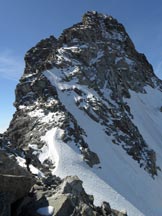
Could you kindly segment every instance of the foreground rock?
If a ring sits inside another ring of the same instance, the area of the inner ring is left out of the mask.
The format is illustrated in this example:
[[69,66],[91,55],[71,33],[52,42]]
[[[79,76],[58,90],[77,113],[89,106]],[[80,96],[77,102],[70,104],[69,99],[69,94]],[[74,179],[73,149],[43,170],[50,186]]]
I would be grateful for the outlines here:
[[11,158],[14,155],[10,155],[6,154],[3,150],[0,150],[0,215],[3,216],[10,216],[11,212],[10,207],[11,209],[11,204],[12,204],[21,198],[25,197],[27,195],[34,183],[34,181],[30,174],[25,170],[18,165],[15,160]]
[[[126,212],[124,213],[113,210],[107,202],[102,203],[101,207],[96,207],[93,202],[93,196],[86,194],[86,193],[82,185],[82,181],[76,176],[69,176],[62,180],[55,176],[51,176],[50,179],[39,182],[33,187],[33,192],[29,196],[25,197],[19,206],[16,213],[17,216],[40,216],[44,215],[59,216],[107,216],[105,215],[114,216],[127,216]],[[49,184],[50,182],[51,180],[51,184]]]
[[11,205],[17,201],[18,200],[28,195],[29,192],[34,183],[34,180],[30,173],[25,169],[21,167],[18,165],[16,160],[17,150],[10,147],[10,143],[7,138],[4,134],[0,134],[0,215],[3,216],[8,216],[12,215],[11,210]]

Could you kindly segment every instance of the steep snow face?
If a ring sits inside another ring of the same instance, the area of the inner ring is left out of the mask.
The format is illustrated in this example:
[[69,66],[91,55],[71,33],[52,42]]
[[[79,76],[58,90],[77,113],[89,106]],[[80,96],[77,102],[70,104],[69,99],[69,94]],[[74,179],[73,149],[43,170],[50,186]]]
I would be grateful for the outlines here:
[[[72,113],[80,127],[84,128],[86,136],[84,138],[90,149],[98,154],[101,163],[90,169],[88,166],[82,159],[79,148],[76,147],[74,142],[64,143],[61,138],[63,135],[63,131],[57,128],[54,128],[47,132],[43,138],[48,144],[50,152],[53,152],[52,160],[56,162],[56,167],[53,171],[53,173],[62,177],[69,175],[78,175],[83,180],[83,184],[87,192],[94,195],[96,204],[100,204],[104,200],[109,201],[112,207],[120,210],[125,209],[128,211],[128,215],[145,215],[150,216],[155,215],[160,216],[162,212],[161,199],[162,201],[162,190],[160,185],[162,184],[162,177],[161,173],[153,180],[133,159],[129,157],[123,149],[117,145],[113,143],[113,135],[108,136],[105,134],[104,127],[93,120],[82,110],[77,108],[76,101],[76,94],[72,91],[66,91],[76,87],[87,94],[87,97],[92,98],[98,94],[84,86],[77,85],[74,82],[68,83],[61,81],[62,71],[57,69],[51,69],[53,70],[43,72],[50,81],[57,89],[58,95],[61,102],[65,107],[68,112]],[[139,129],[144,138],[150,147],[159,152],[161,152],[160,141],[162,135],[160,122],[162,122],[162,114],[160,111],[162,95],[160,91],[152,88],[148,86],[146,89],[147,94],[137,93],[130,90],[131,98],[126,100],[130,107],[134,123]],[[157,162],[161,167],[162,163],[161,156],[157,154]]]
[[133,116],[134,117],[132,121],[137,125],[140,131],[147,143],[150,147],[156,150],[157,159],[157,163],[161,164],[162,162],[162,156],[160,153],[162,150],[162,145],[161,143],[162,137],[162,92],[157,89],[151,88],[150,86],[146,86],[148,87],[145,87],[146,94],[136,93],[132,91],[130,91],[131,97],[131,99],[126,100],[129,105],[131,109],[131,112]]

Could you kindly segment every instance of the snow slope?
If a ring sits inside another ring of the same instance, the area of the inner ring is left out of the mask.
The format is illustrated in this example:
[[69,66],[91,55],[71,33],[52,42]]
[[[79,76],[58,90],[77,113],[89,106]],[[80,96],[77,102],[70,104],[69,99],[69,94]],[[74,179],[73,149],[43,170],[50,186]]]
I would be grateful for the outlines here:
[[[102,126],[95,122],[85,114],[83,110],[78,109],[75,103],[75,96],[73,92],[63,91],[62,90],[74,87],[76,85],[91,97],[97,93],[89,89],[85,86],[81,86],[75,83],[74,81],[66,83],[61,81],[62,71],[55,68],[54,69],[45,71],[44,74],[57,89],[59,99],[68,111],[73,114],[78,123],[85,131],[88,136],[84,138],[92,151],[97,152],[101,162],[101,165],[91,168],[83,161],[79,150],[75,145],[75,143],[67,144],[60,139],[64,132],[61,129],[55,128],[47,132],[45,136],[41,138],[47,142],[51,159],[55,162],[56,166],[52,173],[63,177],[70,175],[78,175],[80,179],[82,179],[85,189],[89,194],[93,194],[95,198],[95,204],[100,205],[102,201],[107,200],[114,209],[122,210],[126,208],[128,215],[133,216],[147,215],[148,216],[162,216],[162,177],[161,173],[153,180],[147,172],[146,172],[130,157],[126,153],[120,146],[114,145],[112,141],[113,137],[107,136],[103,130]],[[160,167],[162,164],[162,157],[158,152],[162,151],[161,147],[162,129],[162,114],[160,111],[162,95],[159,90],[152,89],[148,86],[146,90],[149,94],[139,94],[132,91],[130,92],[131,98],[126,100],[130,107],[134,117],[133,121],[143,135],[149,146],[157,152],[157,163]]]

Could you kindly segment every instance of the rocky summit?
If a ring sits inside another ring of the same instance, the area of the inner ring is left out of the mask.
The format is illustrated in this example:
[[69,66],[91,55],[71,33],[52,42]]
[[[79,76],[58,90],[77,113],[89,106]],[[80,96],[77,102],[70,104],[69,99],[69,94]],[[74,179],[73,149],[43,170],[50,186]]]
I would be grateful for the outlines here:
[[[14,197],[12,203],[10,200],[12,215],[25,216],[55,215],[60,216],[103,216],[147,216],[162,216],[162,175],[161,171],[162,163],[162,81],[157,78],[145,55],[138,52],[122,24],[112,17],[94,11],[83,14],[82,21],[65,30],[57,40],[54,36],[42,40],[27,52],[25,56],[25,68],[24,73],[20,80],[15,92],[16,98],[15,103],[16,111],[8,129],[1,137],[1,146],[0,171],[5,161],[9,161],[3,171],[8,170],[0,176],[4,186],[0,189],[0,193],[6,200],[8,192]],[[0,208],[3,216],[10,215],[1,209],[5,209],[7,204],[2,203]],[[19,194],[15,191],[16,181],[20,183],[16,190],[20,190],[20,184],[22,189]],[[11,158],[16,171],[11,170]],[[4,179],[12,178],[13,182]]]

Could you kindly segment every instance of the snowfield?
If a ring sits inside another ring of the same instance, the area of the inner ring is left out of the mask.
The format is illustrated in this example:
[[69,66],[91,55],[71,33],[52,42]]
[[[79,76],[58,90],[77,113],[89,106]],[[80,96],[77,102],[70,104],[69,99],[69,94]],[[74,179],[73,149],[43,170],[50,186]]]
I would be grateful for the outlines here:
[[[100,205],[102,201],[108,201],[112,208],[119,210],[126,210],[129,216],[162,216],[162,175],[159,170],[158,176],[153,179],[144,169],[139,167],[138,163],[128,156],[126,152],[119,146],[112,143],[113,137],[105,135],[103,127],[95,122],[85,114],[83,110],[78,109],[75,103],[75,97],[74,93],[69,94],[67,91],[62,91],[63,89],[67,89],[77,85],[73,82],[61,82],[62,71],[55,68],[54,69],[45,71],[44,74],[48,79],[57,89],[59,99],[69,112],[74,116],[78,123],[85,131],[88,136],[84,138],[92,151],[96,152],[102,163],[91,168],[83,161],[80,151],[73,142],[69,144],[64,143],[61,138],[64,132],[64,131],[58,128],[54,128],[48,131],[42,139],[47,143],[47,147],[43,153],[42,151],[43,157],[50,157],[55,164],[55,168],[52,173],[61,177],[61,178],[70,175],[76,175],[83,181],[83,185],[87,193],[94,195],[94,200],[96,205]],[[162,112],[160,112],[160,108],[162,105],[162,93],[157,89],[153,89],[147,85],[146,90],[147,94],[136,93],[130,90],[131,98],[126,100],[125,100],[130,107],[133,117],[133,121],[149,146],[156,151],[157,157],[157,165],[162,166],[162,155],[159,153],[162,152]],[[88,92],[90,97],[96,93],[84,86],[78,86],[77,87],[82,90]]]

